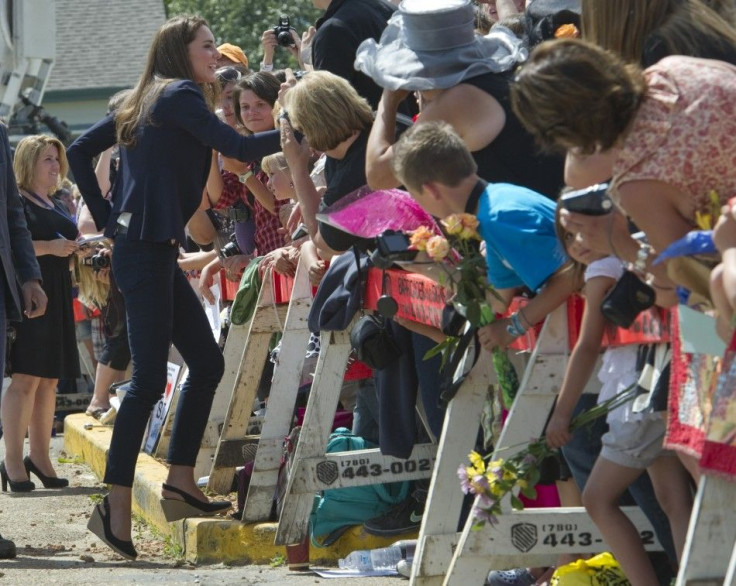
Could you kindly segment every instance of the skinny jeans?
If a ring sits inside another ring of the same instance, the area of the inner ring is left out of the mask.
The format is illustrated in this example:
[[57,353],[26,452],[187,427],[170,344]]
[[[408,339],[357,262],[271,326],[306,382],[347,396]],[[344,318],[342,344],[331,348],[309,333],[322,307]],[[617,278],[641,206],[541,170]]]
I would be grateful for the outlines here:
[[208,419],[215,391],[224,371],[224,359],[214,338],[202,305],[177,263],[178,247],[168,242],[152,242],[126,239],[122,234],[115,238],[112,266],[114,277],[125,301],[129,342],[133,366],[132,379],[115,421],[107,462],[104,482],[132,488],[136,463],[148,421],[154,406],[163,395],[167,379],[167,361],[171,342],[176,347],[190,371],[180,391],[167,460],[171,465],[194,466]]

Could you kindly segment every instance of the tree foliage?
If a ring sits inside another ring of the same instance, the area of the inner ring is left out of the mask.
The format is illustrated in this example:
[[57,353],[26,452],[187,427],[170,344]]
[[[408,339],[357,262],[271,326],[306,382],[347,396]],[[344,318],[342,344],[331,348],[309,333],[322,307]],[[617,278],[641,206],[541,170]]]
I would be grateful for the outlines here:
[[[269,0],[164,0],[168,17],[184,14],[199,14],[208,21],[218,43],[228,42],[240,46],[248,57],[252,69],[257,70],[263,55],[260,41],[262,33],[267,29],[276,26],[279,16],[283,14],[289,16],[291,25],[301,35],[320,16],[320,11],[314,8],[311,0],[291,0],[287,3]],[[276,68],[297,65],[287,50],[279,48],[274,59]]]

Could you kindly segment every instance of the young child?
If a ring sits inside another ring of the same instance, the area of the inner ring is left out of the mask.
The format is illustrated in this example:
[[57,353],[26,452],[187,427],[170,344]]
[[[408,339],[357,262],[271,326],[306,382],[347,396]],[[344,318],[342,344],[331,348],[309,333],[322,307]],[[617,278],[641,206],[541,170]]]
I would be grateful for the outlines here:
[[[449,124],[442,122],[429,122],[409,128],[393,148],[392,170],[418,203],[434,216],[441,218],[466,212],[476,216],[479,222],[479,232],[486,246],[487,278],[502,300],[490,295],[488,301],[496,312],[504,312],[514,296],[526,291],[534,294],[523,310],[508,318],[498,320],[479,329],[479,339],[484,348],[505,347],[529,328],[541,321],[580,287],[580,280],[569,270],[570,266],[555,233],[555,203],[545,196],[527,188],[506,183],[487,183],[477,175],[477,166],[462,140]],[[417,271],[424,272],[425,265],[415,265]],[[434,279],[438,275],[427,274]]]
[[[646,470],[651,478],[658,501],[668,517],[679,560],[684,546],[692,500],[687,474],[677,458],[662,448],[665,422],[661,412],[646,408],[640,411],[641,397],[610,412],[607,418],[609,430],[602,438],[603,447],[583,492],[583,504],[626,574],[633,586],[646,586],[658,583],[656,575],[635,527],[619,507],[619,499],[629,486]],[[600,310],[601,302],[624,272],[624,265],[619,259],[584,248],[575,234],[566,231],[560,223],[558,210],[557,230],[568,254],[584,277],[584,293],[586,301],[579,338],[571,354],[555,408],[546,430],[547,443],[554,448],[560,448],[571,440],[570,421],[575,407],[594,369],[605,331],[610,325]],[[629,345],[606,349],[598,376],[602,384],[599,403],[609,399],[638,382],[644,356],[655,350],[654,345]],[[663,375],[655,385],[668,385]]]

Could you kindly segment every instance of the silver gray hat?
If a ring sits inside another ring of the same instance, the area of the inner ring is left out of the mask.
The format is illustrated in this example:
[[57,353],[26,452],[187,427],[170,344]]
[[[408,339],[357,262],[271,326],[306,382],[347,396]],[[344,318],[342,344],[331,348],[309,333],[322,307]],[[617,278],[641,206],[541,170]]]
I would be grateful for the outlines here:
[[528,53],[520,40],[504,27],[496,27],[486,36],[476,35],[474,10],[470,0],[404,0],[389,21],[379,41],[368,39],[362,42],[356,53],[355,68],[372,78],[379,86],[393,90],[427,90],[453,87],[466,79],[490,72],[498,73],[509,70],[526,59]]

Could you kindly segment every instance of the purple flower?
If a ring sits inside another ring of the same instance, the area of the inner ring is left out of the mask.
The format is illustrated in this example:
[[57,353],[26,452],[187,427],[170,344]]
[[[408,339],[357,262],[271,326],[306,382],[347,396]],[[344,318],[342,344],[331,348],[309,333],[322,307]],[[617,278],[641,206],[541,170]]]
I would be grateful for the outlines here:
[[475,494],[482,494],[490,489],[490,485],[488,479],[483,475],[475,475],[472,480],[472,485],[475,489]]
[[478,506],[484,509],[491,509],[496,506],[496,501],[487,494],[479,494],[478,497]]
[[474,505],[472,512],[473,517],[480,522],[487,522],[493,525],[497,524],[498,522],[497,518],[492,514],[490,510],[484,509]]
[[457,471],[457,474],[461,482],[461,488],[464,494],[469,494],[471,491],[471,487],[470,480],[468,474],[467,467],[463,465],[460,465]]
[[538,460],[537,459],[533,454],[527,454],[524,458],[522,462],[522,465],[527,466],[532,466],[536,464]]

